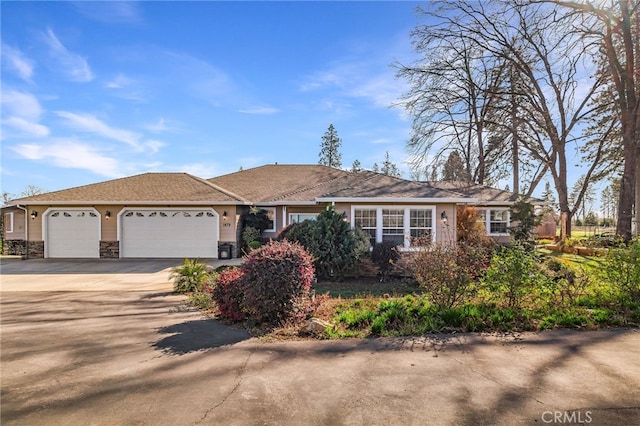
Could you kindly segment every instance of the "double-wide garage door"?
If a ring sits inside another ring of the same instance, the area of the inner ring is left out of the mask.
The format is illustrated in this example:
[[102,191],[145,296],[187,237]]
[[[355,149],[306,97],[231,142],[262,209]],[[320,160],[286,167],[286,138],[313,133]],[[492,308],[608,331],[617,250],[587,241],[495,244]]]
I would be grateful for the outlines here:
[[219,236],[217,213],[212,209],[125,209],[120,216],[120,233],[121,249],[120,256],[128,258],[179,258],[186,257],[213,258],[217,257],[217,248]]

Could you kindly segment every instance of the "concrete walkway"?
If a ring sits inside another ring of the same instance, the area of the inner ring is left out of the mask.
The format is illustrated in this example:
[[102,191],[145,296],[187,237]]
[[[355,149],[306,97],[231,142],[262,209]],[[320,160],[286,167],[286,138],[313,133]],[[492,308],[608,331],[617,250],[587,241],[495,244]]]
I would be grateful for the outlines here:
[[636,329],[589,332],[562,331],[500,335],[438,335],[410,338],[265,343],[185,308],[184,297],[162,292],[1,292],[0,299],[2,382],[0,416],[2,425],[464,425],[566,424],[623,425],[640,424],[640,331]]

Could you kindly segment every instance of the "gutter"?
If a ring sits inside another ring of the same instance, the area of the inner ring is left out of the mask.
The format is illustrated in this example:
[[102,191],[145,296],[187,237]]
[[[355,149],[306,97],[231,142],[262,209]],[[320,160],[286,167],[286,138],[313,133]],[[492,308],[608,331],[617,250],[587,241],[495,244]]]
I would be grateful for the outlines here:
[[29,255],[28,244],[28,236],[29,238],[28,231],[28,209],[25,205],[24,207],[20,206],[20,204],[16,204],[15,207],[24,211],[25,231],[25,254],[22,259],[28,259]]

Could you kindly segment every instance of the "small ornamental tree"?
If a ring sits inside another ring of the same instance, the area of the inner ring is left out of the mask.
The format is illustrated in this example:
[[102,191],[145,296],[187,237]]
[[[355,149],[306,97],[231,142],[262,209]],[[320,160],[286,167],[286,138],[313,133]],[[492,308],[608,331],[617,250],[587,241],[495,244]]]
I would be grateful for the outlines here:
[[259,323],[277,324],[291,317],[299,300],[308,298],[314,277],[314,271],[312,258],[300,244],[283,241],[273,241],[251,252],[242,266],[244,296],[242,300],[243,310],[249,320]]

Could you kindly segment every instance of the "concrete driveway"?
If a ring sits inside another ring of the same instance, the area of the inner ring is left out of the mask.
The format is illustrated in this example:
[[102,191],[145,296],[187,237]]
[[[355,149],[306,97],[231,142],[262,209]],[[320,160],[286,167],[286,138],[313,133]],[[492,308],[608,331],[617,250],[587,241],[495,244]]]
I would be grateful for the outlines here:
[[335,341],[264,342],[186,308],[185,298],[164,291],[4,292],[0,293],[1,347],[0,421],[4,425],[256,425],[493,425],[578,423],[600,425],[640,424],[640,331],[636,329],[589,332],[562,331],[498,335],[434,335],[426,337]]
[[[22,260],[18,258],[6,258],[0,258],[0,288],[4,291],[172,291],[172,283],[168,279],[171,267],[182,264],[183,259],[38,259]],[[211,266],[216,267],[225,264],[240,264],[243,259],[219,260],[206,260]]]

